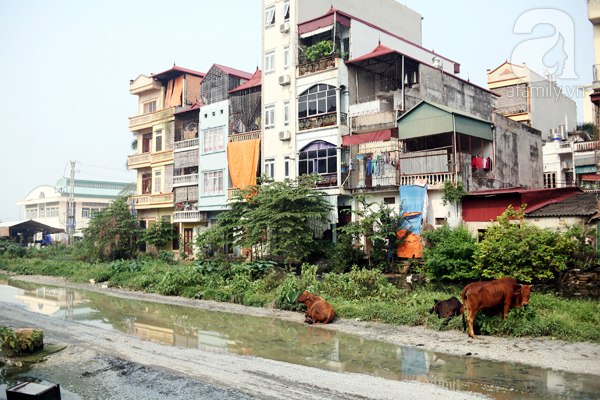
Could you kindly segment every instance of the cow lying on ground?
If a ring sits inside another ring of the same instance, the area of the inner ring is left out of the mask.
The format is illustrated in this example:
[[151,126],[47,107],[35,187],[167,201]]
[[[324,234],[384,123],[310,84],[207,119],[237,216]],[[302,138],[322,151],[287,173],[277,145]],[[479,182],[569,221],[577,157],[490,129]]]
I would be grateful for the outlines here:
[[436,313],[438,316],[438,318],[444,318],[446,319],[443,325],[448,325],[449,320],[458,315],[463,314],[463,310],[461,302],[455,297],[451,297],[450,299],[442,301],[434,300],[434,305],[429,311],[429,313]]
[[329,303],[320,297],[310,293],[308,291],[304,291],[296,300],[296,302],[302,303],[307,306],[307,311],[305,315],[305,322],[311,324],[325,324],[331,322],[335,316],[335,311]]
[[465,314],[468,314],[469,336],[475,338],[473,327],[473,322],[479,310],[490,311],[497,311],[505,320],[510,308],[518,308],[528,305],[531,289],[531,285],[519,285],[514,278],[508,277],[491,281],[471,283],[464,288],[462,295],[464,309],[463,318],[463,329],[466,329]]

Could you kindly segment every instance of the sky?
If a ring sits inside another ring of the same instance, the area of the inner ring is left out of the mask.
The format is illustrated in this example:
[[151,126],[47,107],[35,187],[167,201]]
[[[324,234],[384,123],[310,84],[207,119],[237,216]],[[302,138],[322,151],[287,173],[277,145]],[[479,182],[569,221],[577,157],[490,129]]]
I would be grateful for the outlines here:
[[[128,128],[128,118],[137,114],[137,96],[129,95],[129,81],[142,74],[148,75],[170,69],[173,64],[205,73],[215,63],[253,73],[261,61],[261,0],[178,0],[160,1],[106,0],[93,2],[88,0],[0,0],[0,152],[0,222],[18,221],[24,218],[24,209],[15,203],[25,199],[30,191],[41,185],[55,185],[58,180],[70,175],[70,161],[77,161],[75,179],[135,182],[135,172],[126,170],[127,156],[133,154],[130,145],[133,137]],[[502,0],[418,0],[400,0],[406,5],[422,15],[422,46],[461,64],[461,77],[487,89],[487,70],[496,68],[507,60],[519,64],[523,62],[540,74],[557,64],[558,85],[576,95],[575,86],[591,83],[594,60],[592,25],[587,18],[587,0]],[[582,98],[576,99],[579,122],[583,121]]]

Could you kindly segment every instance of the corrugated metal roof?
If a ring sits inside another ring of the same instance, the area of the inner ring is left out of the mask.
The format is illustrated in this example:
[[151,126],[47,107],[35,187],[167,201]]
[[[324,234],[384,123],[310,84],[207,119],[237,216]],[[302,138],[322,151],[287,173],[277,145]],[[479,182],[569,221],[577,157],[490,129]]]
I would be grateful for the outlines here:
[[598,201],[600,193],[580,193],[576,195],[555,203],[547,205],[527,214],[528,217],[549,217],[554,216],[558,217],[565,216],[592,216],[599,212]]
[[477,137],[492,141],[493,137],[492,126],[491,122],[485,120],[468,113],[438,104],[422,100],[422,101],[398,119],[398,129],[399,139],[404,139],[428,136],[444,133],[453,132],[454,128],[453,115],[456,123],[456,132],[474,137]]
[[261,76],[262,76],[261,72],[258,68],[257,70],[251,78],[250,80],[244,83],[230,91],[227,93],[231,93],[246,89],[249,89],[255,87],[261,86]]
[[[249,80],[252,78],[253,74],[232,68],[217,64],[213,64],[211,68],[212,69],[213,67],[217,67],[222,70],[222,71],[228,75],[238,78],[242,79]],[[209,70],[210,73],[210,68]]]

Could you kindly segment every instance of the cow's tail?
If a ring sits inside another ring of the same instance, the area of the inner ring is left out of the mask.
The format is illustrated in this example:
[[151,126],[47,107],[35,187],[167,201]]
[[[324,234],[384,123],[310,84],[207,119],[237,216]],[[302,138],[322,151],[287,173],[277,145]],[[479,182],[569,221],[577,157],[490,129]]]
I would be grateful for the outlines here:
[[461,315],[462,313],[463,331],[466,331],[466,323],[465,316],[467,307],[466,306],[468,300],[467,299],[467,288],[466,286],[463,290],[462,295],[462,303],[460,311]]

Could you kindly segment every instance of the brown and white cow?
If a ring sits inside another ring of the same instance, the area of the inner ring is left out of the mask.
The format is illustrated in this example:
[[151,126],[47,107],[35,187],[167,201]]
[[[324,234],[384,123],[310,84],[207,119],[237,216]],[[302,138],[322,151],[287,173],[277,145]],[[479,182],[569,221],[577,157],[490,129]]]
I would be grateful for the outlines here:
[[478,311],[482,310],[487,311],[497,311],[499,315],[506,319],[509,309],[528,305],[531,289],[531,285],[519,285],[514,278],[506,277],[497,280],[471,283],[465,287],[462,293],[462,297],[464,310],[463,317],[463,329],[466,329],[465,314],[468,315],[469,336],[475,338],[473,327],[473,322]]
[[305,315],[305,322],[311,324],[326,324],[332,321],[336,315],[335,311],[329,303],[320,297],[310,293],[308,291],[304,291],[301,295],[297,297],[296,302],[302,303],[307,306],[307,311]]
[[444,318],[446,319],[443,325],[448,325],[449,320],[458,315],[463,314],[463,308],[461,302],[455,297],[450,297],[452,298],[442,301],[438,300],[434,300],[434,305],[429,311],[429,313],[436,313],[438,316],[438,318]]

